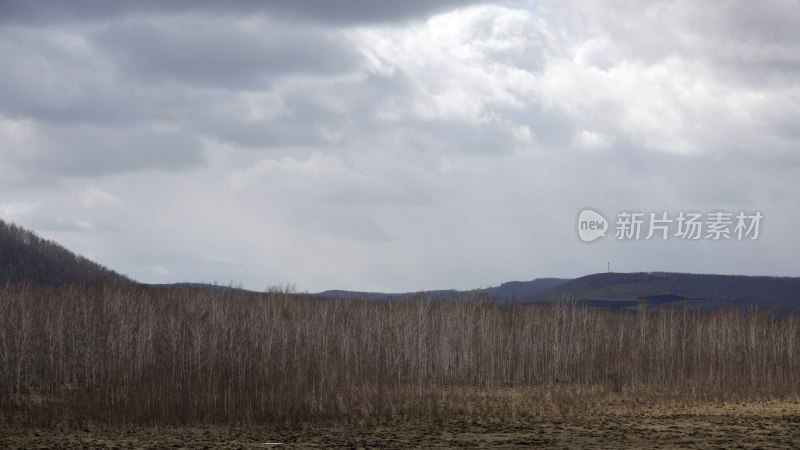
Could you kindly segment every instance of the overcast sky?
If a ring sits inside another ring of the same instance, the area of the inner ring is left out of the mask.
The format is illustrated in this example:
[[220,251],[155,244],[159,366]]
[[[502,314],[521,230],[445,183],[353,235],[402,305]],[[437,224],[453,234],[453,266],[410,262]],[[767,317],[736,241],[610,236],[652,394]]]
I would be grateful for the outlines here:
[[[304,2],[2,1],[0,7],[0,215],[117,271],[144,282],[217,281],[259,290],[278,283],[294,283],[301,292],[340,289],[391,291],[481,287],[540,277],[574,277],[606,271],[655,271],[800,276],[800,4],[796,1],[573,1],[524,2],[317,0]],[[762,213],[758,239],[644,240],[615,240],[616,216],[621,212],[709,212]],[[578,239],[577,216],[585,206],[604,214],[612,228],[605,238],[587,244]]]

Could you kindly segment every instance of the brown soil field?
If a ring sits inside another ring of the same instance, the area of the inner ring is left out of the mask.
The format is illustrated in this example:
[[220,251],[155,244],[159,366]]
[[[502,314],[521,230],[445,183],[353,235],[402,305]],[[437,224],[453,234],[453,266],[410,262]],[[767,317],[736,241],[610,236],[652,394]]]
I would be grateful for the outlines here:
[[474,421],[452,420],[435,423],[392,423],[335,425],[313,425],[288,427],[260,426],[125,427],[97,426],[61,429],[0,426],[0,447],[5,448],[522,448],[527,447],[574,448],[800,448],[800,401],[774,400],[773,401],[682,406],[613,407],[606,411],[550,417],[516,418],[507,420],[497,417]]

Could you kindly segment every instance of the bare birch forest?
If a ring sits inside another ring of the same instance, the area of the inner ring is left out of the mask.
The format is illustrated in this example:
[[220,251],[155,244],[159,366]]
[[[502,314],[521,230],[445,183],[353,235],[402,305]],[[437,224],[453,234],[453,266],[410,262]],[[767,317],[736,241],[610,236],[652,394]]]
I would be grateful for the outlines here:
[[616,394],[630,402],[732,400],[797,396],[800,390],[800,321],[796,315],[737,309],[701,311],[677,308],[650,312],[623,313],[587,307],[565,298],[546,306],[501,305],[474,297],[432,302],[423,296],[407,301],[346,301],[275,292],[258,294],[222,289],[153,290],[129,285],[90,285],[54,289],[13,282],[0,287],[0,414],[7,420],[38,424],[88,421],[143,424],[316,422],[371,419],[478,417],[483,414],[539,414],[584,406],[588,391]]

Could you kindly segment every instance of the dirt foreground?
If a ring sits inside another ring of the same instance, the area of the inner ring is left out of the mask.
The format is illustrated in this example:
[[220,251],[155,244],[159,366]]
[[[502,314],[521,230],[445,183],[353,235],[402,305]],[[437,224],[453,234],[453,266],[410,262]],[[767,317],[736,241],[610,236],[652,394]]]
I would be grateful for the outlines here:
[[346,448],[488,448],[546,447],[551,448],[712,448],[716,447],[763,448],[800,448],[800,401],[770,401],[757,403],[713,404],[690,406],[662,406],[610,411],[604,413],[546,418],[518,418],[511,420],[492,418],[482,421],[448,421],[440,424],[426,423],[409,424],[391,423],[373,426],[359,425],[290,428],[209,426],[205,427],[141,427],[119,428],[91,426],[75,430],[0,427],[0,447],[5,448]]

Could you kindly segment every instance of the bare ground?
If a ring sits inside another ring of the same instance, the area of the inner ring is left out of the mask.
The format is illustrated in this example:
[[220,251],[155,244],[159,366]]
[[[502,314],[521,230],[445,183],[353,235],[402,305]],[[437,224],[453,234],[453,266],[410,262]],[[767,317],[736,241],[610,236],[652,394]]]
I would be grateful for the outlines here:
[[622,408],[616,407],[603,412],[553,417],[534,417],[505,420],[494,416],[481,421],[450,420],[439,423],[388,423],[290,427],[278,428],[267,426],[119,427],[91,426],[76,429],[9,427],[0,428],[0,447],[5,448],[340,448],[448,448],[518,448],[525,447],[576,448],[800,448],[800,401],[776,401],[682,406],[662,406]]

